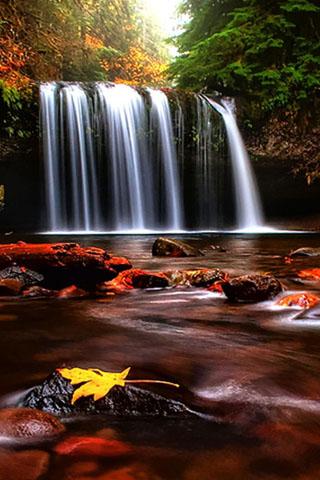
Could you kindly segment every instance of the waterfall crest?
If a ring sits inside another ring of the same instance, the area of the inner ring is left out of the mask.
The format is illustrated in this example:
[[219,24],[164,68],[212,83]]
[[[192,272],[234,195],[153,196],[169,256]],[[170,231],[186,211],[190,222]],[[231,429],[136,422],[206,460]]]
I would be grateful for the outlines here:
[[46,229],[51,232],[145,232],[149,231],[230,230],[235,228],[254,229],[263,225],[263,217],[261,203],[248,157],[231,106],[227,103],[218,103],[201,95],[181,94],[172,90],[138,89],[128,86],[100,82],[89,84],[82,83],[50,82],[41,85],[40,90],[46,204],[47,208]]

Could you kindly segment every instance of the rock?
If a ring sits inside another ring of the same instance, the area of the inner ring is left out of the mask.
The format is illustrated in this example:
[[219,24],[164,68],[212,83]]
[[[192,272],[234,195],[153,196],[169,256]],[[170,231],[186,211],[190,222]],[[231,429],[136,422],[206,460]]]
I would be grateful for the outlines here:
[[110,280],[116,277],[117,271],[110,264],[111,257],[106,251],[100,248],[92,247],[82,247],[76,243],[38,244],[27,244],[23,242],[18,242],[15,244],[6,244],[0,245],[0,268],[12,267],[13,265],[17,265],[21,268],[27,268],[40,273],[44,278],[42,285],[47,288],[60,289],[75,284],[81,288],[90,289],[94,289],[97,284],[106,280]]
[[272,299],[282,291],[282,285],[275,277],[268,275],[245,275],[233,279],[230,281],[223,284],[222,289],[229,300],[237,302],[253,303]]
[[0,449],[0,480],[36,480],[45,475],[47,471],[49,463],[49,455],[46,451],[36,450],[12,451],[5,449]]
[[186,243],[179,240],[160,237],[154,243],[152,249],[152,255],[155,256],[185,257],[192,257],[204,255],[200,251]]
[[23,287],[23,286],[22,282],[16,279],[12,279],[8,278],[9,279],[1,279],[0,282],[0,295],[5,295],[3,296],[12,295],[19,295]]
[[281,298],[277,303],[277,305],[287,307],[298,307],[306,309],[310,308],[318,304],[320,300],[317,296],[312,294],[306,293],[296,293],[298,294],[288,295],[286,296]]
[[89,293],[82,289],[81,289],[74,285],[71,285],[57,292],[56,296],[59,298],[67,299],[74,298],[81,298],[88,297]]
[[114,386],[107,396],[95,402],[92,397],[81,398],[73,405],[71,405],[71,398],[76,387],[71,385],[69,381],[64,378],[55,370],[41,385],[37,386],[27,393],[21,404],[25,407],[35,408],[61,416],[66,415],[75,415],[104,414],[123,417],[152,416],[154,417],[190,415],[190,412],[185,405],[175,400],[166,398],[149,390],[142,389],[128,384],[124,387]]
[[218,269],[200,269],[198,270],[183,270],[169,271],[164,274],[169,278],[171,285],[178,286],[188,286],[206,288],[214,284],[219,281],[228,281],[228,275],[224,272]]
[[112,256],[109,261],[108,259],[106,262],[109,266],[117,272],[119,273],[120,272],[131,269],[132,267],[132,265],[128,259],[124,257],[120,257]]
[[313,269],[309,269],[303,270],[299,272],[298,273],[299,278],[309,281],[316,281],[316,282],[320,280],[320,268],[311,268]]
[[24,267],[16,266],[12,266],[7,268],[0,271],[0,280],[12,279],[20,282],[23,287],[27,287],[40,284],[45,278],[40,274]]
[[320,248],[313,248],[307,247],[303,247],[291,252],[290,252],[289,256],[291,257],[312,256],[310,257],[316,256],[320,256]]
[[47,289],[39,286],[33,286],[23,291],[22,294],[25,297],[52,297],[56,296],[58,292],[54,290]]
[[107,457],[116,457],[126,455],[132,451],[132,448],[127,444],[119,440],[113,439],[105,439],[96,437],[72,436],[59,443],[55,448],[55,452],[61,455],[80,456],[92,456],[109,458]]
[[138,269],[133,269],[122,272],[115,279],[109,282],[105,282],[99,287],[99,291],[111,291],[116,293],[120,293],[129,289],[140,288],[140,289],[153,288],[164,288],[169,286],[169,281],[166,275],[162,273],[158,272],[150,272]]
[[0,410],[0,435],[4,437],[26,439],[43,439],[57,436],[65,431],[64,425],[54,416],[39,410],[28,408],[7,408]]

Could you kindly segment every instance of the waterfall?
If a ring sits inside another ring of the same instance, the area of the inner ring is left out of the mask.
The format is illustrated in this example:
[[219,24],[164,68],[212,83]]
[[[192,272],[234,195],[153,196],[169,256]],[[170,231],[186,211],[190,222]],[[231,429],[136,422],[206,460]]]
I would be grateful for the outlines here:
[[163,179],[165,188],[164,195],[166,206],[166,215],[168,224],[172,230],[180,230],[182,227],[182,206],[178,168],[177,161],[176,148],[174,142],[174,137],[173,128],[168,98],[162,91],[149,89],[151,100],[151,114],[152,128],[155,127],[158,132],[158,143],[162,157],[163,173]]
[[238,224],[238,229],[255,231],[264,225],[264,221],[261,201],[254,175],[250,162],[250,160],[237,124],[232,103],[226,100],[222,100],[220,104],[209,98],[205,98],[222,116],[225,123],[232,162],[234,180],[236,197],[236,204]]
[[[102,82],[92,83],[50,82],[41,85],[40,90],[47,229],[51,232],[133,232],[200,230],[204,231],[238,228],[257,228],[263,224],[260,202],[249,161],[232,109],[228,103],[219,104],[203,96],[167,90],[145,89]],[[227,138],[232,162],[232,171],[228,160]]]
[[152,186],[149,181],[150,175],[146,173],[150,167],[148,163],[146,138],[143,133],[146,129],[146,118],[143,98],[132,88],[125,85],[114,87],[104,84],[97,84],[97,90],[101,112],[100,132],[104,131],[107,126],[107,132],[103,132],[108,136],[108,146],[104,155],[109,158],[111,163],[111,202],[113,210],[113,227],[117,230],[141,230],[146,229],[148,225],[153,224],[152,193]]

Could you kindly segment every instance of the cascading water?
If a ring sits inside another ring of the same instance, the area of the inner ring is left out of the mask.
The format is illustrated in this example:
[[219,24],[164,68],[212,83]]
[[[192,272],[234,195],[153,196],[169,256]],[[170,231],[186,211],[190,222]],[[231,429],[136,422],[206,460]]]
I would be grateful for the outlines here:
[[[234,228],[258,228],[264,223],[248,157],[232,111],[228,104],[219,104],[203,96],[150,89],[137,89],[124,85],[116,85],[102,82],[91,84],[54,82],[41,85],[40,91],[48,231],[54,232],[91,231],[140,232],[148,231],[217,230]],[[225,130],[228,138],[233,167],[231,171],[227,153]],[[236,199],[234,203],[231,178],[235,179]]]
[[151,101],[151,130],[155,129],[158,133],[158,149],[162,158],[163,171],[162,175],[165,188],[165,193],[164,200],[166,207],[166,215],[168,223],[173,230],[182,230],[182,204],[178,168],[172,121],[168,98],[162,91],[149,89]]
[[238,229],[252,231],[259,230],[264,224],[263,211],[260,197],[253,172],[251,167],[250,160],[237,124],[232,103],[226,100],[221,100],[221,105],[208,97],[204,97],[223,117],[226,128],[232,161],[234,182],[235,186],[236,202],[238,225]]

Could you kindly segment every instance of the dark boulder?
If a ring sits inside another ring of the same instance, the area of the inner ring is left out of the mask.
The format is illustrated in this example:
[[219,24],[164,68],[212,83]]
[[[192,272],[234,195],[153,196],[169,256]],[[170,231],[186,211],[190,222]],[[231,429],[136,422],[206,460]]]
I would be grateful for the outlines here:
[[303,247],[291,252],[290,252],[289,256],[292,257],[303,257],[307,256],[308,257],[320,256],[320,248],[313,248],[307,247]]
[[103,414],[126,417],[145,416],[161,417],[166,416],[186,415],[190,414],[188,408],[183,404],[177,401],[166,398],[154,392],[129,385],[122,387],[116,386],[112,388],[108,395],[95,402],[92,397],[79,398],[73,406],[71,403],[72,395],[77,386],[72,386],[69,381],[62,377],[58,372],[54,372],[40,385],[35,387],[27,394],[22,403],[24,407],[35,408],[58,415],[76,415]]
[[233,279],[229,282],[223,283],[222,288],[229,300],[236,302],[253,303],[272,299],[282,291],[282,285],[275,277],[268,275],[245,275]]
[[48,413],[42,411],[29,408],[7,408],[0,410],[0,436],[11,438],[34,439],[38,439],[54,437],[64,432],[66,427],[54,416]]
[[152,255],[155,256],[185,257],[192,257],[204,255],[200,251],[187,243],[179,240],[160,237],[154,243],[152,249]]

